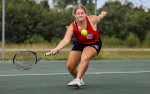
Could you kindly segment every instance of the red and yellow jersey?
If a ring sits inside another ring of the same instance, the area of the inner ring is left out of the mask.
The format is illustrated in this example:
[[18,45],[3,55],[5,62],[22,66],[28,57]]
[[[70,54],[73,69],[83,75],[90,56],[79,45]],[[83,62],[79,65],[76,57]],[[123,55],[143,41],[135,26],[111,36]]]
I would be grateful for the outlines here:
[[91,44],[97,42],[99,39],[99,34],[97,30],[96,31],[94,30],[93,29],[91,26],[89,21],[87,17],[86,16],[87,25],[87,29],[86,27],[87,32],[88,32],[86,36],[81,35],[81,31],[79,31],[74,22],[72,23],[73,27],[73,32],[76,39],[79,43],[86,44]]

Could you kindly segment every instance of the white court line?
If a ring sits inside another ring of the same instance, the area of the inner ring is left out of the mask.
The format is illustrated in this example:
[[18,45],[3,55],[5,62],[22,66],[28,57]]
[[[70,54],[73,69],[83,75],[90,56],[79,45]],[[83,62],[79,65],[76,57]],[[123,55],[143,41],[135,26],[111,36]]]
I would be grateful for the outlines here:
[[[150,49],[100,49],[103,51],[150,51]],[[52,49],[5,49],[5,51],[21,51],[25,50],[38,51],[50,51]],[[60,51],[71,51],[71,49],[63,49]],[[3,50],[1,49],[0,49],[1,52]]]
[[[150,71],[133,71],[129,72],[88,72],[84,74],[123,74],[134,73],[132,74],[137,73],[150,73]],[[0,75],[0,77],[5,76],[37,76],[50,75],[66,75],[71,73],[50,73],[48,74],[19,74],[5,75]]]

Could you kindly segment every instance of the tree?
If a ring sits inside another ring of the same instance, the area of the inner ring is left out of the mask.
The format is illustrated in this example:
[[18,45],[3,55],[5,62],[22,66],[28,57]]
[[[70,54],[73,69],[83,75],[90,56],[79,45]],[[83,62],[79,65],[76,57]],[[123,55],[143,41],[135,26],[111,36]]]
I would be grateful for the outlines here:
[[[41,18],[42,18],[41,15],[44,10],[39,6],[40,5],[35,3],[37,2],[33,1],[25,0],[20,0],[20,3],[19,0],[16,0],[19,2],[12,1],[6,2],[6,27],[5,31],[6,35],[5,40],[6,38],[6,42],[10,42],[13,41],[11,42],[18,43],[22,43],[27,39],[28,39],[33,36],[35,32],[36,33],[41,32],[42,34],[42,31],[38,31],[37,27],[40,22],[42,21]],[[11,41],[9,41],[10,39]]]
[[[94,10],[94,6],[95,4],[91,1],[93,0],[53,0],[53,3],[56,5],[54,6],[60,10],[62,10],[67,9],[65,8],[69,5],[73,6],[79,4],[79,3],[83,5],[84,6],[88,8],[86,9],[88,9],[90,13],[88,14],[92,14],[92,13]],[[80,1],[81,2],[79,2],[79,1]]]
[[53,0],[53,4],[55,4],[55,7],[59,9],[59,10],[63,10],[69,5],[77,5],[78,0]]
[[95,4],[91,1],[93,0],[89,0],[89,1],[86,5],[86,9],[88,14],[90,15],[95,13]]
[[150,21],[149,23],[150,18],[150,14],[146,12],[142,11],[144,12],[139,11],[135,11],[134,14],[131,15],[130,18],[132,26],[132,31],[131,32],[135,33],[139,38],[141,42],[143,41],[147,33],[150,29],[149,25],[150,27]]
[[[129,2],[130,3],[125,3],[124,5],[120,4],[122,3],[118,1],[112,2],[108,1],[110,2],[106,2],[102,8],[103,9],[98,10],[100,11],[104,10],[108,12],[107,16],[101,21],[100,20],[100,25],[99,23],[98,27],[100,30],[99,32],[102,34],[110,36],[108,37],[115,36],[117,38],[119,38],[123,40],[126,38],[129,33],[128,30],[129,23],[128,19],[128,15],[132,13],[132,8],[130,6],[133,4]],[[104,25],[101,25],[102,24]]]
[[40,2],[41,6],[45,9],[47,9],[47,11],[50,11],[50,5],[49,5],[47,0],[44,0]]
[[[66,30],[66,26],[71,25],[69,24],[75,20],[73,14],[72,16],[73,7],[70,7],[60,11],[58,8],[51,9],[51,11],[48,11],[48,2],[45,0],[41,2],[38,3],[34,0],[8,0],[6,3],[6,9],[5,16],[6,14],[5,20],[6,18],[5,25],[5,35],[6,43],[20,43],[29,42],[26,40],[30,40],[31,37],[32,39],[34,35],[39,36],[40,36],[40,38],[45,40],[49,42],[56,39],[62,39],[64,35]],[[128,37],[130,33],[134,33],[142,42],[145,37],[145,36],[150,29],[150,21],[149,23],[150,18],[150,14],[149,12],[141,11],[141,9],[138,9],[134,8],[132,2],[125,2],[123,5],[122,3],[118,1],[113,2],[111,1],[105,3],[103,7],[98,10],[98,14],[100,14],[100,12],[104,10],[108,12],[107,16],[97,24],[100,35],[105,35],[109,37],[115,36],[117,38],[124,40]],[[94,14],[94,3],[90,0],[86,0],[87,2],[86,7],[89,13],[87,14]],[[66,5],[69,5],[76,4],[80,1],[76,0],[69,0]],[[0,4],[0,11],[2,11],[2,4]],[[65,2],[68,0],[61,0]],[[62,1],[60,0],[55,0],[58,1]],[[1,17],[0,17],[1,20],[3,18]]]

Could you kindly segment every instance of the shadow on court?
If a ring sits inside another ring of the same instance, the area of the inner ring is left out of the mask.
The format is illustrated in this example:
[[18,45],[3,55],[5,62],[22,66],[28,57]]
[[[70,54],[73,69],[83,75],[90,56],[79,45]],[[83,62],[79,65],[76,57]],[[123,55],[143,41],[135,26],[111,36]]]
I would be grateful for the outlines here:
[[144,60],[94,60],[90,61],[90,64],[88,69],[86,73],[83,77],[83,79],[85,83],[85,85],[81,86],[81,88],[72,87],[68,87],[67,84],[73,79],[69,73],[66,67],[67,61],[41,61],[31,69],[26,71],[20,71],[14,68],[12,62],[0,62],[0,94],[53,94],[149,94],[150,90],[150,60],[146,59]]

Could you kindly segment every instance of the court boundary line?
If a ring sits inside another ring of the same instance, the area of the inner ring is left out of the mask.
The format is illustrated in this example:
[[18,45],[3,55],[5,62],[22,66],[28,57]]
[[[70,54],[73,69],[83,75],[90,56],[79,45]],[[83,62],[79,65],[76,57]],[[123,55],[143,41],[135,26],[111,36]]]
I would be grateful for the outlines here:
[[[103,51],[150,51],[150,49],[100,49]],[[21,51],[26,50],[39,51],[49,51],[53,49],[5,49],[5,51]],[[60,51],[71,51],[71,49],[63,49]],[[3,50],[1,49],[0,49],[1,52]]]
[[[4,75],[0,75],[0,77],[9,76],[41,76],[46,75],[44,76],[53,75],[66,75],[71,73],[49,73],[47,74],[16,74]],[[128,72],[88,72],[84,74],[94,74],[98,75],[99,74],[123,74],[136,73],[150,73],[150,71],[132,71]]]

